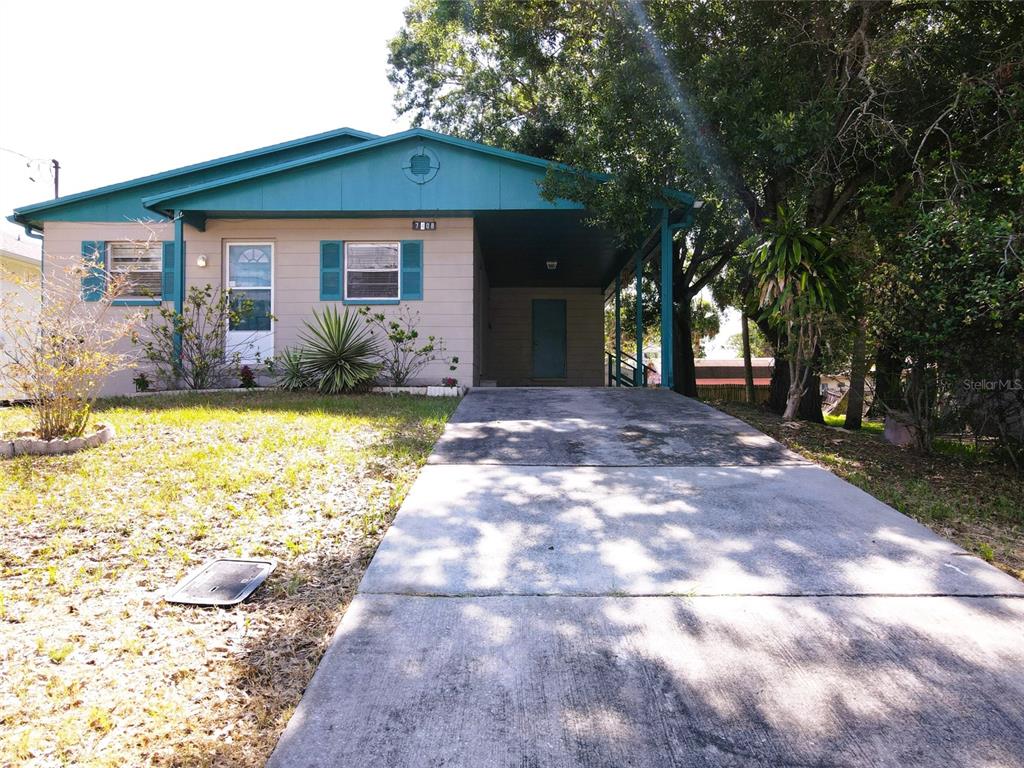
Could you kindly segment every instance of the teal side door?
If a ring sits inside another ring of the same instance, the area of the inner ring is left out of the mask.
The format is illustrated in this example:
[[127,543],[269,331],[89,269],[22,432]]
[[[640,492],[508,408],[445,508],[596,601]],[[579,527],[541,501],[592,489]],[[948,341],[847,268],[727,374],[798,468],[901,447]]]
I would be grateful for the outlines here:
[[534,299],[532,303],[532,362],[534,378],[566,378],[566,300]]

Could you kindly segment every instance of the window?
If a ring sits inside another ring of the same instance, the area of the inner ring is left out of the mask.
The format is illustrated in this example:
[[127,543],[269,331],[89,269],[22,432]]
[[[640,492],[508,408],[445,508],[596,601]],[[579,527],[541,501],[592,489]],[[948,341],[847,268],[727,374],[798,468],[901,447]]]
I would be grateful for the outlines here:
[[400,252],[399,243],[367,243],[351,242],[345,244],[345,300],[398,300],[400,296],[399,278]]
[[129,297],[160,298],[162,292],[162,278],[163,246],[161,242],[109,242],[108,247],[108,270],[115,279],[124,279],[125,283],[123,295]]

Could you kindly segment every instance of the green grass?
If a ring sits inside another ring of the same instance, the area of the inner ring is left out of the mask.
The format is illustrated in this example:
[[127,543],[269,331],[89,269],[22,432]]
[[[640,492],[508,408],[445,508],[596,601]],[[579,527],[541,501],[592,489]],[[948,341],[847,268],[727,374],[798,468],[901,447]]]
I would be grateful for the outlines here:
[[[861,427],[862,432],[873,434],[882,434],[884,427],[883,422],[875,421],[863,420]],[[824,417],[825,424],[829,426],[843,428],[845,425],[845,416],[835,416],[826,414]]]
[[[148,397],[101,401],[94,421],[114,426],[116,438],[98,449],[67,456],[18,457],[0,465],[0,631],[6,668],[0,687],[0,751],[20,765],[262,765],[308,679],[370,556],[457,402],[450,399],[364,395],[333,397],[273,392]],[[208,558],[220,555],[274,557],[280,567],[251,600],[231,610],[205,610],[162,603],[158,594]],[[28,426],[26,409],[0,409],[0,433]]]

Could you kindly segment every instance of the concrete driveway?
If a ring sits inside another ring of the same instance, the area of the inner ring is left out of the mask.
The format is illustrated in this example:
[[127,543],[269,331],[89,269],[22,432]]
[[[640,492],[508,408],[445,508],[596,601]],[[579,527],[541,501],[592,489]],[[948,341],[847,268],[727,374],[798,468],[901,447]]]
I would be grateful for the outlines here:
[[308,689],[269,763],[271,767],[344,766],[508,768],[725,766],[1024,766],[1024,586],[736,419],[670,392],[614,389],[483,389],[465,397],[388,532]]

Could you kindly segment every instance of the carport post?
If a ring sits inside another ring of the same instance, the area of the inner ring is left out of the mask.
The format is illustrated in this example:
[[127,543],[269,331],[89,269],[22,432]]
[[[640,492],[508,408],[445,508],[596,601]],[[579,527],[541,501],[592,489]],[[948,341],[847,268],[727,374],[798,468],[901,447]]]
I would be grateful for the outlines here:
[[615,279],[615,291],[614,300],[615,322],[615,353],[614,370],[616,386],[621,386],[620,380],[621,372],[622,337],[621,320],[621,273],[617,273]]
[[644,381],[643,354],[643,312],[642,303],[643,299],[642,288],[643,254],[637,254],[635,268],[636,292],[636,366],[634,380],[636,386],[643,386]]
[[662,210],[660,230],[660,298],[661,322],[661,387],[672,388],[674,384],[673,357],[673,290],[672,233],[669,227],[669,210],[666,206]]

